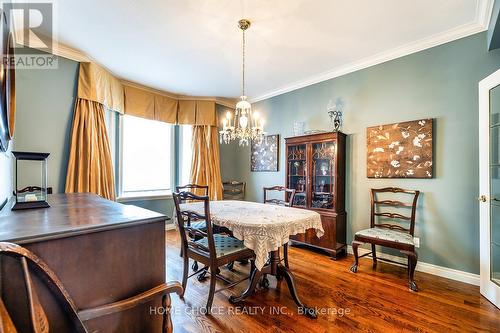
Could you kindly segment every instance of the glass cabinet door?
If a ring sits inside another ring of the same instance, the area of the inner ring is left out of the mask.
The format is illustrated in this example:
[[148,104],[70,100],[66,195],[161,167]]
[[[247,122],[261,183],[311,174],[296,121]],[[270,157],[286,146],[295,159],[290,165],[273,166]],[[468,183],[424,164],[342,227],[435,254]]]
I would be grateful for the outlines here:
[[479,229],[480,267],[480,293],[496,306],[500,308],[500,70],[498,70],[479,83],[479,177],[480,196],[478,196],[480,217]]
[[307,171],[306,148],[305,144],[298,145],[288,146],[288,154],[287,159],[288,167],[288,171],[287,188],[293,189],[297,190],[294,199],[293,206],[306,207],[307,203],[306,188]]
[[490,219],[489,223],[490,235],[490,280],[498,286],[500,286],[500,85],[490,90]]
[[335,174],[335,166],[336,144],[333,140],[329,142],[312,143],[312,170],[311,193],[311,208],[332,209],[334,204]]

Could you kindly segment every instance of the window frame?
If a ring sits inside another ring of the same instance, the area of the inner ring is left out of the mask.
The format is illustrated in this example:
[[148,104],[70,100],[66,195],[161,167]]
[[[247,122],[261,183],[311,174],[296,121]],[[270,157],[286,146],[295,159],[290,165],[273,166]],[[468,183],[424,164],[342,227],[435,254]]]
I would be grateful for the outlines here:
[[[178,141],[176,145],[177,149],[177,156],[176,156],[178,160],[177,166],[178,170],[177,175],[177,183],[180,183],[184,185],[189,183],[189,180],[187,180],[183,182],[183,173],[182,166],[184,159],[184,155],[185,151],[182,149],[183,147],[185,131],[183,130],[183,126],[190,126],[191,128],[191,142],[193,138],[193,125],[175,125],[178,129],[178,133],[177,138]],[[188,167],[190,170],[192,163],[192,157],[193,159],[192,155],[190,158],[190,163]],[[189,177],[189,172],[190,174],[189,170],[187,174],[188,175],[188,179]]]
[[119,117],[116,128],[118,141],[116,147],[118,148],[116,153],[117,157],[116,177],[117,181],[115,186],[118,194],[117,201],[122,202],[128,202],[142,200],[167,199],[172,198],[172,193],[177,181],[176,176],[177,170],[177,166],[175,162],[177,159],[177,151],[176,147],[177,143],[175,124],[168,124],[172,126],[170,133],[171,134],[170,147],[171,151],[170,168],[170,179],[171,189],[167,190],[150,190],[134,192],[123,192],[123,181],[124,177],[123,172],[123,157],[124,119],[125,115],[120,114]]

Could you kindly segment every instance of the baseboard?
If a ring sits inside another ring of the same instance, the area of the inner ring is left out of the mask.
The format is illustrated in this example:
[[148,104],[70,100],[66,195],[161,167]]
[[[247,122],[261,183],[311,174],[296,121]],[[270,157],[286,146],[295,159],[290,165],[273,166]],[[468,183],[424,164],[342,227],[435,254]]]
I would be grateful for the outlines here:
[[[462,271],[440,266],[419,261],[417,261],[416,271],[427,273],[438,276],[462,282],[478,286],[480,285],[480,275]],[[406,265],[407,261],[406,258],[401,257],[377,252],[377,256],[386,259],[402,264]],[[358,249],[359,255],[363,255],[372,251],[359,247]],[[352,248],[349,244],[346,252],[352,254]]]
[[175,227],[174,223],[166,223],[165,228],[166,231],[175,229]]

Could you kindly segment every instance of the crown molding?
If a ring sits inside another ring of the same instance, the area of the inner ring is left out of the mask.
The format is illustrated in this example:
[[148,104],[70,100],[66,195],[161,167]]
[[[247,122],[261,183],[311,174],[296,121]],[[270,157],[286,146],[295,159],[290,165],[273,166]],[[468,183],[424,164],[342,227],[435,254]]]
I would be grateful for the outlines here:
[[[190,96],[172,93],[148,87],[141,84],[126,80],[120,79],[123,84],[134,87],[179,100],[202,100],[213,101],[216,103],[227,107],[234,108],[236,104],[236,99],[207,96]],[[53,40],[53,47],[50,53],[76,62],[97,62],[83,52],[79,50],[70,47],[55,40]],[[35,49],[41,50],[45,47],[44,40],[47,41],[51,39],[46,36],[40,36],[41,40],[30,39],[29,43],[24,42],[23,33],[23,29],[16,29],[13,33],[13,39],[16,44]],[[112,73],[108,68],[105,69]]]
[[459,39],[487,30],[491,16],[494,0],[476,0],[476,13],[474,21],[440,33],[406,44],[402,46],[367,57],[362,59],[307,78],[302,80],[291,83],[251,99],[252,104],[253,103],[267,99],[318,83],[371,67],[379,64],[415,53]]
[[[53,46],[51,50],[51,54],[69,59],[74,61],[81,62],[91,62],[93,58],[91,58],[81,51],[77,50],[59,42],[56,40],[52,40]],[[29,39],[29,42],[25,42],[23,37],[24,29],[17,29],[13,31],[13,39],[15,44],[34,49],[40,50],[44,50],[45,45],[42,41],[50,41],[50,38],[44,35],[38,34],[39,40],[33,39]]]

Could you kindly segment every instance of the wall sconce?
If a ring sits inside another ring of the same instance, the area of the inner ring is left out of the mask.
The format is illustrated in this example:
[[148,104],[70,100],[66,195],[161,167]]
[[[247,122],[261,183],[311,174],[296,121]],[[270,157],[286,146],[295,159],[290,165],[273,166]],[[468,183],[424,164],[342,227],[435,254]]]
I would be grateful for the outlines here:
[[336,132],[340,131],[343,122],[342,121],[343,114],[342,111],[342,103],[339,98],[335,103],[331,100],[330,100],[327,106],[327,111],[331,121],[333,127],[333,131]]

